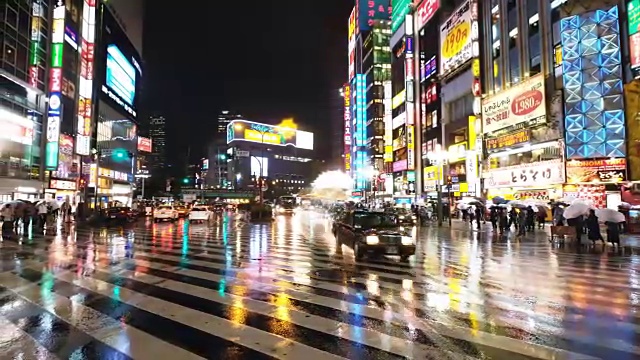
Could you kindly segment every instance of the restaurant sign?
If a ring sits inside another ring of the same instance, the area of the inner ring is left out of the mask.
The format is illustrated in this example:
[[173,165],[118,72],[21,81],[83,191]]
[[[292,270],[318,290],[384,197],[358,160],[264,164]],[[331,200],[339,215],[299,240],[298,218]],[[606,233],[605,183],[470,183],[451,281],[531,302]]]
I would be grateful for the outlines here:
[[564,183],[565,178],[564,163],[560,159],[547,161],[537,162],[512,166],[496,169],[490,169],[483,172],[483,176],[485,179],[485,186],[488,188],[542,186]]
[[568,162],[566,167],[567,175],[567,183],[573,184],[580,183],[618,183],[626,180],[626,158],[614,158],[612,159],[582,160],[572,160]]
[[494,138],[486,140],[486,147],[487,151],[498,150],[505,148],[509,148],[514,146],[523,144],[529,142],[531,138],[531,133],[529,129],[526,129]]

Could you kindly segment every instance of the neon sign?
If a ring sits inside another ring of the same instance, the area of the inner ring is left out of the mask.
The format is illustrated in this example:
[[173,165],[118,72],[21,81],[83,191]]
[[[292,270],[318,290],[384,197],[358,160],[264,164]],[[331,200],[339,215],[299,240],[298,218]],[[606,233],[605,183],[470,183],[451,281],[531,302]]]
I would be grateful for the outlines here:
[[82,23],[82,28],[87,30],[82,32],[82,37],[80,51],[80,69],[79,80],[76,139],[76,153],[80,155],[90,155],[92,128],[92,109],[93,101],[92,97],[93,83],[94,46],[95,26],[95,0],[84,0],[84,5]]
[[49,94],[49,99],[47,115],[46,143],[45,148],[45,170],[54,171],[58,169],[60,128],[62,108],[61,90],[62,86],[62,56],[64,37],[64,28],[65,8],[63,4],[54,8],[53,13],[53,23],[51,39],[52,43],[50,77]]

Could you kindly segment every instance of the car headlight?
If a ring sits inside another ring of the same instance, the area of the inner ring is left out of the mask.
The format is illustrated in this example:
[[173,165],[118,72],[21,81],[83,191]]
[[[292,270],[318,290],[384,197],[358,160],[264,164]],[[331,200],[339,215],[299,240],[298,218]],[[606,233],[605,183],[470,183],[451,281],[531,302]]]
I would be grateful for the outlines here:
[[412,216],[412,219],[415,220],[418,218],[416,216]]
[[397,218],[401,219],[404,219],[404,216],[400,216]]
[[401,241],[402,245],[413,245],[413,241],[412,237],[408,236],[402,236]]
[[366,237],[366,241],[367,245],[375,245],[379,243],[379,237],[374,235],[372,236],[368,236]]

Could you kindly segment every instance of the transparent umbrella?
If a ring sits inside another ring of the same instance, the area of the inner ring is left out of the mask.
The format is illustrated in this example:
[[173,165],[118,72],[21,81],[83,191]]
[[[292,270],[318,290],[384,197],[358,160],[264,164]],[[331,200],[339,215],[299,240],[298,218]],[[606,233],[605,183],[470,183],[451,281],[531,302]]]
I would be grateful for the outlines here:
[[573,201],[572,204],[567,207],[564,211],[563,216],[567,219],[571,219],[576,218],[580,216],[586,215],[592,207],[591,205],[585,202],[579,201]]
[[605,208],[603,209],[598,209],[594,212],[598,218],[599,222],[609,222],[618,223],[626,221],[625,215],[614,209]]

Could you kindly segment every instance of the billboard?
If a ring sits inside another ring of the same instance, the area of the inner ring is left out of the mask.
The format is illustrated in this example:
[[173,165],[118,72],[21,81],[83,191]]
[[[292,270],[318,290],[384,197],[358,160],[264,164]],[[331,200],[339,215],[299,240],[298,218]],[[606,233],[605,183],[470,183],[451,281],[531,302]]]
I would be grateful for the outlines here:
[[103,5],[102,11],[104,24],[103,39],[104,46],[101,50],[103,56],[102,81],[101,91],[111,103],[134,119],[137,117],[137,111],[139,99],[138,93],[140,89],[142,78],[141,58],[116,20],[108,8]]
[[281,128],[277,126],[253,122],[245,120],[233,120],[227,126],[227,143],[234,141],[243,141],[273,145],[280,146],[292,146],[301,149],[313,150],[314,140],[313,133],[295,129]]
[[80,155],[89,155],[91,149],[93,102],[93,87],[94,71],[95,49],[94,36],[95,38],[95,11],[96,9],[94,0],[85,0],[83,4],[82,27],[83,28],[80,52],[80,68],[78,88],[78,100],[76,134],[76,153]]
[[375,20],[391,20],[392,10],[390,0],[356,0],[356,7],[357,9],[356,14],[357,18],[356,20],[357,26],[360,31],[366,31],[370,30]]
[[543,74],[539,74],[506,90],[502,91],[491,97],[482,100],[482,118],[484,122],[482,130],[484,134],[490,133],[526,122],[546,121],[546,114],[544,81],[545,79]]
[[78,165],[75,161],[74,154],[74,140],[72,136],[64,134],[60,134],[59,139],[59,162],[57,170],[52,173],[53,177],[70,179],[68,178],[76,178],[78,174]]
[[62,68],[64,33],[64,29],[65,9],[64,5],[59,5],[53,9],[53,22],[51,40],[51,64],[49,78],[49,100],[47,112],[46,145],[45,143],[45,170],[54,171],[58,169],[60,127],[62,111],[62,100],[61,96],[62,82]]
[[467,1],[457,8],[453,13],[440,28],[440,39],[441,43],[440,56],[440,74],[445,75],[456,69],[467,61],[472,58],[471,18],[470,3]]
[[344,147],[345,171],[351,171],[351,150],[352,142],[351,127],[352,123],[351,110],[351,98],[352,100],[351,88],[349,84],[344,84],[343,88],[344,104],[344,137],[343,139]]
[[41,34],[40,30],[42,25],[44,22],[44,10],[39,0],[37,0],[32,2],[32,16],[31,20],[30,41],[29,70],[29,83],[33,88],[38,88],[38,81],[43,79],[39,79],[38,66],[40,63],[40,58],[37,53],[40,46]]
[[392,0],[391,28],[392,34],[395,33],[398,28],[403,24],[405,20],[405,16],[409,13],[412,0]]
[[440,0],[423,0],[416,10],[416,31],[420,31],[435,14],[438,9],[440,4]]
[[152,139],[150,138],[142,137],[138,136],[137,145],[137,150],[140,152],[144,152],[151,153],[152,151]]

